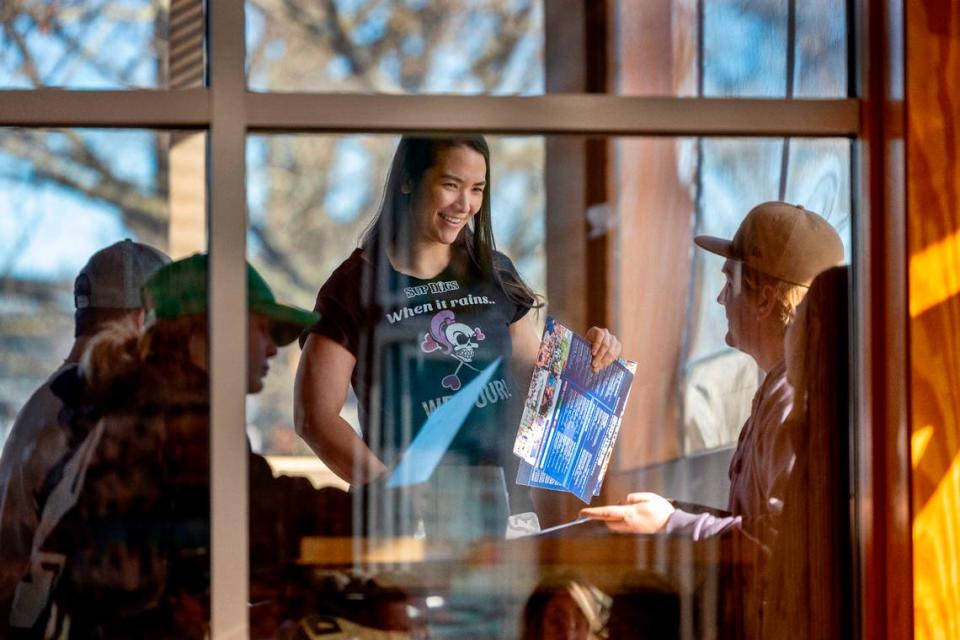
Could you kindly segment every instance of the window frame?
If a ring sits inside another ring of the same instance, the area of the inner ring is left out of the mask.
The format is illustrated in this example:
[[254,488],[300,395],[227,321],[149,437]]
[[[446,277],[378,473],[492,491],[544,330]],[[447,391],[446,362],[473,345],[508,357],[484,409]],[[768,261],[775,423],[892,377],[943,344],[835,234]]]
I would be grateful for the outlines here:
[[[248,635],[248,521],[246,452],[244,387],[246,324],[235,319],[245,317],[246,201],[245,143],[249,133],[382,133],[463,131],[504,134],[590,136],[846,137],[859,142],[878,135],[864,99],[768,99],[632,97],[579,93],[521,97],[477,96],[426,96],[260,93],[246,90],[244,0],[219,0],[207,3],[208,86],[204,88],[119,91],[0,90],[0,127],[148,128],[208,131],[208,230],[210,258],[211,413],[212,638],[242,638]],[[901,432],[906,424],[906,387],[890,383],[906,360],[904,315],[871,305],[871,295],[880,291],[889,306],[905,299],[902,283],[905,259],[903,216],[885,220],[869,214],[879,199],[875,181],[882,170],[874,146],[859,143],[854,152],[855,245],[853,259],[857,313],[855,321],[857,415],[854,427],[860,454],[857,482],[858,545],[863,563],[867,561],[861,546],[872,540],[876,523],[882,520],[864,504],[871,496],[891,494],[878,486],[887,476],[875,472],[876,465],[903,466],[903,460],[890,453],[898,443],[877,443],[876,434]],[[862,6],[851,13],[850,74],[860,96],[880,89],[868,85],[869,61],[884,55],[877,50],[887,42],[873,31],[880,14]],[[887,357],[892,364],[876,374],[876,359]],[[901,336],[877,351],[887,336]],[[889,508],[900,513],[899,502]],[[864,581],[865,567],[857,568]],[[905,526],[909,535],[909,508]]]

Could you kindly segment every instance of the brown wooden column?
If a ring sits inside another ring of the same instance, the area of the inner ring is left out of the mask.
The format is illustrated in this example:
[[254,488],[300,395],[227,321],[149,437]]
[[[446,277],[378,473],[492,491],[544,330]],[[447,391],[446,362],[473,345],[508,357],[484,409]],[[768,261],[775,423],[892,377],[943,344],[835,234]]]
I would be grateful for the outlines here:
[[917,639],[960,638],[960,405],[960,7],[955,0],[918,0],[905,3],[906,47],[906,114],[907,218],[910,351],[910,405],[914,612],[914,631]]
[[908,392],[904,384],[908,364],[906,328],[906,284],[904,98],[903,91],[904,25],[901,0],[886,0],[861,6],[859,25],[859,66],[863,102],[863,130],[861,136],[862,187],[859,204],[858,267],[854,272],[858,297],[853,306],[860,315],[860,356],[858,396],[864,401],[858,405],[857,456],[859,504],[857,540],[859,547],[859,580],[861,588],[860,636],[864,638],[908,638],[912,636],[910,505]]
[[[680,175],[677,138],[629,138],[616,141],[616,169],[611,173],[616,200],[617,224],[616,244],[611,262],[616,286],[614,290],[615,313],[613,323],[623,340],[625,357],[641,361],[617,446],[612,476],[604,497],[620,499],[625,491],[636,489],[629,472],[645,465],[672,459],[681,456],[676,388],[690,275],[694,208],[692,183]],[[661,96],[690,95],[695,78],[682,77],[697,42],[695,3],[670,0],[635,0],[621,3],[617,26],[619,92],[629,95]]]
[[[612,322],[607,312],[610,291],[607,254],[610,238],[605,235],[591,239],[587,213],[591,206],[607,204],[608,140],[553,136],[546,139],[545,181],[546,185],[547,299],[550,313],[571,329],[583,333],[592,325],[607,326]],[[589,0],[582,2],[549,0],[545,3],[546,61],[546,84],[548,93],[604,93],[608,91],[609,3],[605,0]]]
[[[608,206],[610,142],[605,139],[587,139],[580,137],[550,136],[545,142],[547,296],[548,312],[565,325],[581,334],[594,325],[616,327],[615,320],[609,312],[613,298],[609,254],[612,241],[610,234],[592,236],[587,214],[591,208]],[[547,93],[606,93],[609,89],[610,10],[614,3],[607,0],[546,0],[545,5],[545,41],[546,85]],[[568,494],[539,491],[536,504],[542,525],[547,526],[573,519],[583,504]]]

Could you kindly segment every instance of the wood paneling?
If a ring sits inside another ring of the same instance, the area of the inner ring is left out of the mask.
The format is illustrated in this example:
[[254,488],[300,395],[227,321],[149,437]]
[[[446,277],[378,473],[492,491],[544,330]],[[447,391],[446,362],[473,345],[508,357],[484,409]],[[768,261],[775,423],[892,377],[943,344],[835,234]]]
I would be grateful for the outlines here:
[[[607,267],[608,236],[591,238],[588,216],[591,207],[604,205],[607,200],[608,143],[602,139],[552,136],[545,140],[547,296],[548,312],[570,328],[582,334],[594,325],[614,327],[605,306],[611,298]],[[608,1],[570,2],[552,0],[545,3],[545,49],[547,93],[603,94],[607,92]],[[538,492],[536,503],[542,526],[549,526],[573,519],[583,505],[575,497],[561,492]]]
[[912,591],[908,390],[905,380],[908,368],[907,337],[905,170],[903,88],[904,28],[902,0],[886,0],[873,3],[861,3],[857,42],[861,43],[859,69],[863,100],[862,162],[863,176],[860,205],[856,281],[859,344],[857,429],[858,535],[861,598],[859,638],[898,639],[913,637]]
[[932,640],[960,638],[960,83],[960,7],[955,0],[929,0],[906,2],[907,203],[910,306],[910,381],[911,399],[914,596],[915,638]]
[[[582,332],[589,328],[587,293],[589,289],[588,272],[586,209],[587,187],[586,142],[580,138],[548,137],[545,142],[545,187],[547,219],[546,232],[547,292],[548,311],[572,329]],[[585,93],[588,85],[586,58],[586,8],[580,3],[546,2],[545,7],[545,77],[547,93]]]
[[[677,432],[678,412],[676,392],[691,267],[694,201],[689,176],[683,176],[677,138],[627,138],[616,141],[616,167],[613,175],[617,217],[617,241],[611,255],[615,302],[613,321],[624,345],[623,355],[640,361],[615,453],[613,472],[605,497],[619,499],[623,496],[612,493],[631,483],[631,472],[643,466],[675,459],[682,453]],[[685,0],[635,0],[620,3],[616,57],[619,61],[618,91],[626,95],[665,96],[694,94],[696,78],[689,76],[690,60],[696,55],[696,4]]]
[[619,219],[618,289],[616,325],[624,345],[624,355],[640,361],[616,450],[616,471],[626,471],[676,458],[681,454],[678,434],[677,379],[688,293],[694,219],[691,192],[678,177],[677,142],[671,138],[622,140],[618,144],[620,188],[618,199]]

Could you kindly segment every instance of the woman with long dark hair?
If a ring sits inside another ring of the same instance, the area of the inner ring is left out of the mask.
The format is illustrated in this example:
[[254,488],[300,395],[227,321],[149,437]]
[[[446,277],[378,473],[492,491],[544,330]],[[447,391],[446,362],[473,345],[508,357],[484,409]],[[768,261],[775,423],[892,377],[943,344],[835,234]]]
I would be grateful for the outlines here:
[[[429,415],[499,358],[510,367],[499,364],[443,458],[445,463],[508,466],[522,401],[540,341],[528,311],[543,304],[524,282],[508,258],[496,250],[491,226],[489,149],[483,136],[439,137],[403,137],[396,150],[378,214],[355,251],[333,273],[318,293],[316,309],[322,316],[303,342],[303,354],[297,375],[295,395],[295,421],[299,433],[334,472],[354,485],[379,477],[399,459]],[[598,369],[609,365],[620,353],[620,343],[606,329],[592,328],[586,336],[593,344],[593,366]],[[358,398],[362,435],[358,435],[340,415],[351,385]]]
[[765,639],[851,638],[853,614],[851,567],[852,563],[850,499],[850,363],[849,267],[834,267],[816,277],[786,335],[787,376],[795,392],[794,410],[787,424],[796,458],[785,492],[783,513],[769,568],[768,588],[763,618]]

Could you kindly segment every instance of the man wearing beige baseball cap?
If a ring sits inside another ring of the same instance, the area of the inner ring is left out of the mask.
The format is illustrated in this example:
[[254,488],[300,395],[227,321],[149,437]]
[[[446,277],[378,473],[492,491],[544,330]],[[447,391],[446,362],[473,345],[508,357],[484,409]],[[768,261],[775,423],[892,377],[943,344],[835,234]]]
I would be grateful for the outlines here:
[[686,505],[684,510],[655,493],[631,493],[622,504],[585,509],[582,514],[606,521],[609,528],[622,532],[647,533],[661,532],[687,534],[698,540],[738,528],[769,548],[782,507],[781,490],[792,467],[793,453],[783,424],[792,409],[793,392],[786,380],[784,357],[784,334],[815,275],[843,262],[844,252],[840,236],[822,216],[784,202],[767,202],[754,207],[743,220],[732,240],[700,235],[693,240],[701,248],[726,258],[722,268],[727,280],[716,301],[724,307],[727,319],[726,343],[753,357],[766,376],[753,399],[751,414],[743,426],[728,474],[731,482],[727,515],[703,512]]
[[705,513],[694,514],[678,510],[668,501],[653,493],[632,493],[623,505],[585,509],[583,514],[606,520],[612,530],[642,533],[688,531],[697,538],[707,537],[737,526],[758,535],[781,505],[775,491],[789,471],[793,454],[781,427],[792,407],[792,391],[786,381],[784,359],[784,334],[815,275],[843,262],[844,251],[839,235],[824,218],[799,206],[778,202],[767,202],[754,207],[743,220],[732,240],[709,236],[697,236],[693,241],[701,248],[726,258],[722,268],[727,280],[716,301],[724,307],[727,319],[726,343],[753,357],[766,376],[753,399],[752,412],[742,429],[730,469],[729,517],[718,517]]

